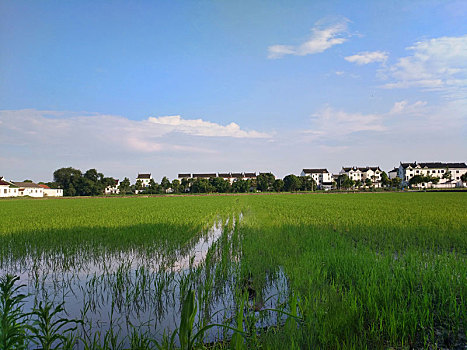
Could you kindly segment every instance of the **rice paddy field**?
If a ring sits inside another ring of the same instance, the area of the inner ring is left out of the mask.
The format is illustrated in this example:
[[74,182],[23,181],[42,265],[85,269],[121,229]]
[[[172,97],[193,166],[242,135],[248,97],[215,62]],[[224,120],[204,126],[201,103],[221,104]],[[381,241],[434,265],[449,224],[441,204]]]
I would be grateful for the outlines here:
[[173,348],[358,349],[467,349],[467,198],[465,193],[359,193],[353,194],[302,194],[136,198],[72,198],[37,200],[0,200],[0,349],[169,349]]

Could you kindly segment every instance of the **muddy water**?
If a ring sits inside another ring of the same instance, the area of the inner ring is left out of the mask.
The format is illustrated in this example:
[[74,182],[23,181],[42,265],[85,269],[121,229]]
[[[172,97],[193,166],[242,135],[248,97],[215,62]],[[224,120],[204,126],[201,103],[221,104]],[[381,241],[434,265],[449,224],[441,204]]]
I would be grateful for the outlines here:
[[[84,325],[79,330],[82,337],[91,341],[97,334],[104,335],[110,330],[126,343],[130,334],[135,330],[148,334],[152,339],[161,340],[164,333],[172,334],[180,324],[181,297],[191,285],[201,292],[205,285],[207,276],[212,276],[216,265],[207,267],[204,264],[210,250],[216,249],[216,244],[224,234],[230,239],[231,235],[219,221],[210,230],[172,255],[168,256],[161,252],[154,252],[149,255],[131,251],[105,255],[94,260],[77,257],[80,262],[69,269],[63,270],[54,266],[50,259],[26,259],[19,264],[7,266],[0,269],[0,276],[7,273],[19,275],[22,284],[27,284],[23,291],[29,294],[24,311],[29,312],[37,301],[49,300],[56,304],[64,302],[68,318],[84,319]],[[237,283],[233,274],[219,286],[216,286],[217,294],[210,285],[205,290],[206,305],[200,304],[196,324],[220,323],[233,325],[236,307],[235,296]],[[256,326],[261,328],[275,324],[279,321],[275,312],[260,311],[261,309],[276,308],[278,304],[285,302],[287,295],[287,278],[280,270],[276,275],[268,280],[260,302],[249,301],[249,310],[256,313]],[[204,341],[212,342],[231,336],[222,329],[214,327],[206,333]]]

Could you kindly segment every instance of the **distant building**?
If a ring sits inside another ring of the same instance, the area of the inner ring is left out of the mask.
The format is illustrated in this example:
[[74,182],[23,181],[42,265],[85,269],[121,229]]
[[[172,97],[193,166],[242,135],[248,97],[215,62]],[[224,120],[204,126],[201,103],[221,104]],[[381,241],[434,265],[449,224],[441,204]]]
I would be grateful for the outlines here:
[[0,197],[4,198],[5,197],[17,197],[19,194],[19,188],[10,182],[6,181],[3,177],[0,177]]
[[119,186],[119,179],[115,179],[114,181],[115,181],[113,185],[110,185],[105,188],[104,193],[107,195],[118,194],[120,193]]
[[63,189],[53,189],[48,186],[44,184],[38,184],[43,190],[43,192],[44,196],[51,197],[63,197]]
[[453,163],[433,162],[419,163],[415,162],[411,163],[402,163],[401,161],[398,171],[398,177],[402,179],[402,185],[408,185],[411,178],[418,175],[435,177],[439,178],[439,182],[436,185],[430,182],[420,184],[421,187],[446,188],[453,188],[459,186],[463,186],[461,176],[467,172],[467,165],[464,163]]
[[231,173],[218,173],[218,177],[219,177],[225,180],[225,181],[229,181],[230,184],[232,184],[233,180]]
[[244,175],[244,179],[247,180],[256,180],[257,177],[256,172],[245,172]]
[[332,188],[333,182],[332,174],[327,171],[329,170],[325,169],[303,169],[300,175],[303,176],[308,176],[312,178],[315,182],[318,188],[321,189],[328,190]]
[[381,178],[382,170],[378,167],[359,167],[353,166],[355,167],[343,167],[339,174],[344,174],[348,176],[351,180],[356,181],[360,181],[364,184],[366,179],[370,179],[372,182],[372,186],[377,187],[381,187]]
[[142,186],[143,188],[148,187],[151,180],[152,179],[151,174],[151,173],[147,174],[138,174],[136,181],[140,181],[142,184]]
[[188,180],[191,178],[191,174],[185,173],[180,173],[179,175],[178,173],[178,178],[181,183],[183,179]]
[[13,182],[13,184],[19,188],[18,191],[18,195],[21,196],[39,197],[43,197],[44,195],[43,188],[38,185],[38,184],[31,182]]
[[391,180],[397,177],[398,175],[399,170],[398,168],[394,168],[394,169],[388,172],[388,176]]
[[218,177],[216,173],[196,173],[198,174],[194,174],[191,176],[195,179],[206,179]]

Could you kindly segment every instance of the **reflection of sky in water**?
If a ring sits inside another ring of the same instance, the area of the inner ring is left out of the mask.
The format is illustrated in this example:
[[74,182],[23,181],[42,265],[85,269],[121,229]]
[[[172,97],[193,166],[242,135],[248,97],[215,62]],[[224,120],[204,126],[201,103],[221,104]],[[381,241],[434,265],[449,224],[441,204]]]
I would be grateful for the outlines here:
[[[98,331],[102,336],[111,328],[123,338],[131,333],[133,326],[140,332],[146,332],[159,341],[164,332],[172,333],[179,324],[181,290],[186,290],[189,285],[199,286],[199,290],[208,290],[210,299],[207,306],[198,306],[198,314],[206,318],[208,323],[225,323],[232,324],[236,307],[234,295],[236,286],[233,273],[219,286],[204,288],[208,275],[212,276],[216,270],[213,265],[208,272],[203,264],[210,250],[225,232],[230,239],[231,232],[224,231],[221,224],[217,223],[202,237],[188,244],[189,249],[181,249],[172,256],[158,252],[150,254],[141,254],[135,250],[104,255],[97,259],[83,259],[72,268],[64,271],[54,266],[54,259],[45,260],[28,258],[18,263],[0,268],[0,275],[8,273],[20,276],[20,284],[26,284],[25,292],[31,294],[25,305],[25,311],[31,310],[35,300],[53,300],[56,304],[64,301],[68,318],[83,318],[86,324],[81,331],[83,337],[92,339]],[[280,269],[275,277],[269,280],[261,303],[262,309],[273,308],[286,300],[287,286],[286,277]],[[206,332],[205,340],[211,342],[232,334],[214,326]],[[277,320],[274,312],[261,312],[267,317],[258,321],[257,326],[262,327],[275,324]]]

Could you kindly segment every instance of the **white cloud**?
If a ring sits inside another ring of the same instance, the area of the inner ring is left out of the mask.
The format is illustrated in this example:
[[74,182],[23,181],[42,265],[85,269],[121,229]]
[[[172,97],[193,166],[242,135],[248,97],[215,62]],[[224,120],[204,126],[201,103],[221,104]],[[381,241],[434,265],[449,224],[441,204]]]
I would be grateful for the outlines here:
[[392,108],[389,113],[390,114],[400,114],[404,113],[406,115],[422,115],[427,111],[424,107],[428,104],[427,103],[426,101],[418,101],[412,104],[411,104],[406,100],[401,101],[395,102]]
[[373,52],[363,52],[350,56],[345,57],[345,59],[349,62],[355,63],[359,65],[362,65],[371,63],[375,62],[379,62],[383,63],[387,61],[388,55],[386,52],[379,51],[375,51]]
[[334,109],[330,107],[327,107],[315,113],[312,117],[312,129],[307,131],[310,135],[317,137],[336,138],[358,132],[370,131],[375,132],[384,131],[385,127],[383,124],[384,115],[376,114],[348,113],[344,111]]
[[153,124],[164,126],[173,131],[184,133],[192,135],[212,137],[224,137],[247,138],[267,138],[271,136],[268,134],[255,131],[247,131],[241,130],[240,126],[233,122],[225,126],[216,123],[205,121],[201,119],[182,119],[179,115],[175,116],[150,117],[148,121]]
[[[14,162],[0,162],[0,174],[10,177],[41,179],[49,179],[53,171],[59,167],[70,166],[85,169],[94,167],[111,176],[132,176],[139,171],[154,171],[161,176],[165,175],[176,176],[177,171],[184,172],[211,171],[214,165],[216,171],[221,167],[233,166],[248,161],[244,166],[255,163],[261,156],[255,152],[261,152],[261,146],[272,137],[268,134],[256,131],[246,131],[235,123],[223,125],[198,119],[184,119],[179,116],[153,117],[143,120],[133,120],[120,116],[84,113],[29,110],[2,110],[0,114],[0,149],[11,158],[21,160],[19,164]],[[243,169],[230,169],[227,171],[247,171]],[[233,149],[237,158],[233,159]]]
[[[177,143],[184,141],[183,134],[187,137],[248,138],[254,139],[271,137],[267,134],[255,131],[246,131],[241,129],[239,125],[232,123],[226,126],[201,120],[202,119],[190,120],[184,119],[179,116],[161,117],[157,118],[151,117],[142,121],[131,120],[120,116],[96,114],[80,114],[64,112],[55,112],[32,110],[20,110],[16,111],[0,111],[0,144],[21,147],[29,147],[33,150],[48,145],[57,146],[57,152],[66,153],[84,153],[88,151],[103,152],[112,152],[116,149],[120,152],[135,152],[150,153],[166,151],[201,152],[211,153],[212,149],[204,149],[201,147]],[[178,137],[170,136],[174,133],[178,133]]]
[[283,58],[286,55],[291,55],[302,56],[321,53],[335,45],[341,44],[347,41],[346,34],[347,36],[347,24],[348,20],[344,19],[338,23],[323,28],[317,25],[311,29],[312,34],[308,40],[301,44],[296,46],[292,45],[273,45],[268,47],[268,58],[273,59]]
[[413,53],[408,56],[400,58],[397,63],[390,67],[386,72],[391,81],[383,86],[388,89],[418,87],[428,90],[441,91],[447,96],[454,98],[465,98],[467,95],[467,35],[457,37],[446,37],[436,38],[418,42],[406,49]]

